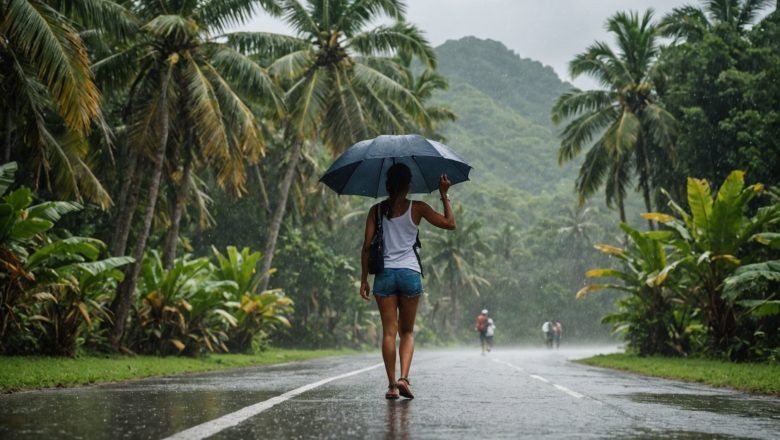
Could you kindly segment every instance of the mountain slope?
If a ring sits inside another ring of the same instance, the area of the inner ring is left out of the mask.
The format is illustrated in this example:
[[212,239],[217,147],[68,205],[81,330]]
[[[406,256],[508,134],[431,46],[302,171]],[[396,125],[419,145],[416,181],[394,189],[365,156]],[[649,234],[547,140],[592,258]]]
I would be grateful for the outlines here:
[[459,78],[501,103],[513,109],[519,114],[544,126],[550,126],[549,110],[557,97],[573,86],[560,80],[552,68],[530,59],[522,58],[498,41],[479,39],[475,37],[465,37],[458,40],[447,41],[436,49],[439,60],[439,70],[446,76],[453,79]]

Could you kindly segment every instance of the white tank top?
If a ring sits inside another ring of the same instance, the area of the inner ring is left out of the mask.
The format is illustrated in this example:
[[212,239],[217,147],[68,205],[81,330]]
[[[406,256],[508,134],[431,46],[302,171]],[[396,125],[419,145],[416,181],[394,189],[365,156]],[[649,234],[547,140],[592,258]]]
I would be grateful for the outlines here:
[[412,220],[412,202],[410,200],[409,207],[405,213],[398,217],[389,219],[384,215],[382,215],[383,224],[384,250],[384,268],[400,268],[411,269],[421,274],[421,270],[417,258],[413,249],[417,237],[418,227]]

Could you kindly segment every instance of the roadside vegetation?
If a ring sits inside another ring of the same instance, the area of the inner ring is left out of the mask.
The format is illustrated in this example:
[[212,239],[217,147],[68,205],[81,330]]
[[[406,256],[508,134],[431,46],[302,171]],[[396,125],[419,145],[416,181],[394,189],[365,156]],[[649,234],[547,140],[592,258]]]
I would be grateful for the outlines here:
[[272,348],[258,354],[212,354],[195,358],[191,357],[125,356],[81,356],[76,358],[31,356],[27,357],[0,357],[0,393],[34,389],[64,387],[122,381],[150,377],[202,372],[234,368],[274,364],[314,359],[322,357],[353,354],[352,350],[297,350]]
[[737,363],[713,359],[695,358],[673,358],[658,356],[639,356],[635,354],[610,354],[597,356],[576,361],[583,364],[599,367],[612,368],[650,376],[700,383],[717,387],[726,387],[756,393],[776,395],[780,395],[780,366],[775,363]]
[[[620,210],[620,235],[616,244],[595,244],[596,249],[609,256],[612,264],[586,271],[585,276],[595,280],[578,291],[578,299],[602,289],[618,293],[617,311],[602,319],[627,341],[629,351],[640,355],[701,356],[732,361],[780,361],[780,252],[780,195],[778,188],[778,170],[778,108],[769,101],[780,98],[780,87],[766,82],[766,75],[780,68],[780,36],[780,13],[776,10],[757,23],[756,18],[769,2],[721,1],[680,8],[656,22],[650,10],[643,15],[618,13],[608,20],[608,29],[615,35],[618,48],[597,42],[571,63],[572,74],[590,73],[609,89],[563,94],[553,109],[554,122],[566,121],[558,157],[565,161],[589,146],[576,184],[583,199],[604,185],[608,204],[614,202]],[[644,197],[646,229],[629,224],[620,206],[629,184],[635,184]],[[660,49],[657,38],[672,37],[672,45]],[[773,132],[772,139],[762,137]]]

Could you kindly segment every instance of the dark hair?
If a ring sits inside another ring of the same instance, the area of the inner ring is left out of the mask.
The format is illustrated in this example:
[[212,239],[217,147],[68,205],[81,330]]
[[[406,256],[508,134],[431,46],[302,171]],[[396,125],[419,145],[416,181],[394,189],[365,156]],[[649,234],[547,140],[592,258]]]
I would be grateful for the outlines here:
[[411,171],[407,165],[401,163],[397,163],[388,168],[386,179],[386,188],[391,198],[399,193],[408,189],[412,176]]

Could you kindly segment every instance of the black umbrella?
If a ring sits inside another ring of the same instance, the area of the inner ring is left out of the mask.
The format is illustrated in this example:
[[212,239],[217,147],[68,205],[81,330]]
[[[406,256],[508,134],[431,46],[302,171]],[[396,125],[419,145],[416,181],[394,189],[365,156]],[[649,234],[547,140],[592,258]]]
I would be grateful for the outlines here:
[[472,167],[448,147],[438,142],[426,139],[419,135],[383,135],[376,138],[357,142],[336,159],[320,180],[339,194],[368,196],[376,198],[386,196],[385,177],[388,169],[395,163],[407,164],[412,173],[412,184],[411,193],[430,193],[438,188],[439,179],[442,174],[447,174],[450,182],[454,184],[469,180],[468,175]]

